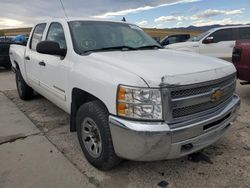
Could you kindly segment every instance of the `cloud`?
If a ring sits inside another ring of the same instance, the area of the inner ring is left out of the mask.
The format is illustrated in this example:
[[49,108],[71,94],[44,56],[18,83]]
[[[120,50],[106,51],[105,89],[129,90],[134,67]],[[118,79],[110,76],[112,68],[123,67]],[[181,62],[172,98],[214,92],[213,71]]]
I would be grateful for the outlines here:
[[212,9],[208,9],[204,11],[192,16],[191,19],[195,20],[203,18],[208,18],[220,15],[239,15],[244,13],[245,8],[241,8],[243,9],[227,10],[220,10]]
[[[80,17],[89,18],[93,17],[106,18],[113,18],[116,16],[124,16],[130,14],[136,13],[171,5],[185,3],[190,3],[195,2],[201,0],[135,0],[107,0],[103,1],[97,0],[86,1],[80,0],[62,0],[68,16],[71,17]],[[51,18],[65,17],[64,13],[59,0],[52,1],[46,0],[34,0],[30,1],[10,0],[1,0],[0,7],[0,18],[5,19],[16,20],[16,26],[13,21],[8,24],[2,21],[0,24],[0,28],[19,27],[19,22],[23,22],[22,23],[21,27],[31,26],[38,22]]]
[[240,15],[244,13],[245,8],[240,8],[242,9],[226,10],[208,9],[204,11],[190,16],[174,15],[161,16],[157,18],[154,19],[154,22],[158,23],[162,22],[160,23],[176,22],[176,26],[180,26],[183,25],[184,21],[194,21],[192,24],[192,25],[199,26],[209,25],[218,24],[224,25],[238,23],[242,23],[238,21],[238,22],[233,21],[231,18],[225,18],[221,20],[212,20],[208,18],[214,17],[220,15],[229,16]]
[[140,26],[144,26],[148,24],[148,21],[144,20],[143,21],[137,22],[135,23]]
[[5,18],[0,18],[0,24],[3,28],[16,27],[21,27],[23,24],[23,22],[17,20]]
[[93,16],[95,18],[111,18],[117,16],[125,16],[125,15],[138,13],[144,11],[145,11],[162,7],[174,5],[179,4],[186,3],[190,3],[200,1],[200,0],[170,0],[166,3],[154,6],[146,6],[130,9],[123,10],[119,11],[109,12],[99,15]]
[[212,19],[206,20],[203,19],[193,22],[192,25],[200,27],[200,26],[213,25],[218,25],[216,24],[222,25],[239,24],[247,24],[247,22],[243,21],[233,20],[230,18],[224,18],[226,19],[218,20],[210,20]]
[[176,26],[179,26],[183,25],[183,22],[177,22]]
[[175,16],[169,15],[171,16],[163,16],[159,17],[154,20],[156,22],[165,22],[163,23],[174,21],[181,21],[189,19],[188,18],[184,16]]

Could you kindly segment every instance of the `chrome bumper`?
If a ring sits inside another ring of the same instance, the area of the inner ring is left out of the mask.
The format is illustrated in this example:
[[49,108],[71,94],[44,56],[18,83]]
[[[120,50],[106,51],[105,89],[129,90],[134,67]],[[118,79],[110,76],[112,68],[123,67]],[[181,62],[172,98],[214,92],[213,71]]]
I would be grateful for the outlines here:
[[240,98],[235,95],[230,103],[223,110],[209,118],[205,118],[195,123],[173,129],[165,122],[139,122],[131,121],[111,116],[109,118],[110,127],[114,149],[117,155],[122,158],[138,161],[151,161],[169,159],[178,158],[199,150],[210,145],[218,140],[229,127],[236,118],[240,104]]

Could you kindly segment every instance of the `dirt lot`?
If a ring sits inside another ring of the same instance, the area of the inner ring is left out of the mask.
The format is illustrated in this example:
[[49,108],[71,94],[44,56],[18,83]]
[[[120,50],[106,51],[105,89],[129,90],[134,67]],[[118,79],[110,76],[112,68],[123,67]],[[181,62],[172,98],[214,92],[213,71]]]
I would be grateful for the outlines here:
[[100,187],[114,187],[125,188],[140,187],[144,188],[149,187],[198,187],[228,187],[232,188],[241,187],[250,187],[250,121],[249,117],[250,113],[250,86],[242,86],[238,84],[237,92],[242,97],[242,103],[239,116],[236,122],[222,139],[215,144],[195,155],[175,160],[163,161],[147,163],[140,162],[124,161],[115,169],[109,172],[101,172],[89,165],[82,153],[75,133],[69,133],[69,116],[50,102],[39,95],[33,100],[26,102],[21,101],[18,97],[16,90],[12,90],[4,91],[4,94],[16,104],[33,122],[46,136],[81,172],[87,176],[92,183]]

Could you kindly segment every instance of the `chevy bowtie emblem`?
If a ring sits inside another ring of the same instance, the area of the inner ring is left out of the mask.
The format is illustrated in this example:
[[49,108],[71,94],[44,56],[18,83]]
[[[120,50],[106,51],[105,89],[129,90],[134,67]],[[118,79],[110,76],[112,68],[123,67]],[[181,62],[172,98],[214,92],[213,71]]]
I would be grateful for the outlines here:
[[222,90],[221,89],[217,89],[216,91],[215,89],[211,97],[211,102],[216,102],[220,100],[223,94]]

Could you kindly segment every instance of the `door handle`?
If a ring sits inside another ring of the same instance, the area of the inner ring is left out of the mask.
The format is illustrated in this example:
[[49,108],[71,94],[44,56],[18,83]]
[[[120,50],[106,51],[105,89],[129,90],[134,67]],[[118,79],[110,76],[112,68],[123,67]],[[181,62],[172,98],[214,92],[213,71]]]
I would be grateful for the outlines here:
[[46,66],[46,63],[44,61],[40,61],[39,64],[41,66]]
[[25,56],[25,60],[30,60],[30,57],[29,56]]

